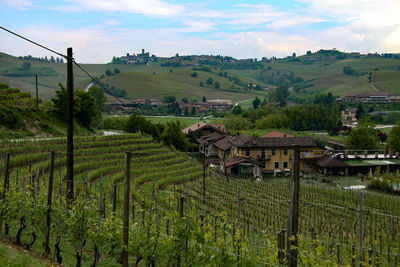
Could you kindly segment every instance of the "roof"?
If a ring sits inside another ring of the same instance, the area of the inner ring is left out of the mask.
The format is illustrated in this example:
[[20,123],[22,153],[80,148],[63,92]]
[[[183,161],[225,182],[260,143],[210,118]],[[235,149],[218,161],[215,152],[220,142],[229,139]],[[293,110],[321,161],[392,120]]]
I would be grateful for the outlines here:
[[225,163],[223,160],[220,161],[222,166],[223,165],[225,164],[225,167],[228,167],[236,165],[242,163],[250,163],[255,164],[260,166],[264,166],[262,165],[264,164],[252,158],[246,158],[238,156],[236,156],[234,157],[225,159]]
[[225,137],[221,139],[214,143],[214,146],[224,151],[228,150],[232,147],[232,143],[230,141],[232,140],[232,136],[225,136]]
[[207,144],[211,144],[214,143],[219,140],[225,137],[225,135],[218,132],[214,132],[204,136],[199,137],[201,138],[196,139],[197,142],[203,144],[203,143]]
[[242,137],[235,141],[234,139],[231,143],[237,147],[246,148],[253,148],[258,147],[269,148],[292,147],[295,145],[302,147],[318,147],[317,143],[310,137],[293,137],[289,138],[271,137],[252,138],[248,136],[246,137]]
[[288,137],[295,137],[292,135],[276,131],[272,131],[267,134],[262,137],[277,137],[281,138]]
[[187,134],[190,132],[188,131],[195,132],[207,128],[211,128],[216,131],[222,133],[226,133],[226,128],[224,124],[208,124],[202,121],[199,122],[194,124],[182,130],[183,133]]
[[321,156],[305,160],[309,163],[312,163],[319,167],[324,168],[342,168],[349,167],[349,165],[339,159],[334,156],[327,155],[323,155]]

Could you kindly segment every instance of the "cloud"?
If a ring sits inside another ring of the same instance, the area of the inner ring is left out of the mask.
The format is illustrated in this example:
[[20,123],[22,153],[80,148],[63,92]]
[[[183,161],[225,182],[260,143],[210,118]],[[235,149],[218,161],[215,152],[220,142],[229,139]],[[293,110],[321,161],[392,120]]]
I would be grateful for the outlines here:
[[161,0],[121,0],[117,1],[103,0],[71,0],[83,8],[94,10],[100,10],[113,12],[117,11],[121,12],[125,12],[137,14],[153,15],[166,16],[170,16],[178,14],[184,9],[182,5],[170,4]]
[[5,4],[18,9],[24,9],[28,8],[32,6],[32,2],[29,0],[1,0],[0,3],[5,3]]

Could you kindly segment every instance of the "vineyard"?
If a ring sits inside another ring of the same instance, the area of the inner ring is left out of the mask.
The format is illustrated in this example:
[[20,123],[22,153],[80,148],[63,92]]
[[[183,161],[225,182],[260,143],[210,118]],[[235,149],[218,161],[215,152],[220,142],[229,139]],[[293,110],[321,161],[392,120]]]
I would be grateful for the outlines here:
[[[66,142],[64,138],[44,141],[4,142],[0,144],[0,236],[39,255],[43,255],[66,266],[120,266],[123,252],[128,254],[130,265],[143,266],[261,266],[286,264],[284,256],[290,199],[289,182],[285,180],[257,182],[226,177],[216,173],[210,168],[206,172],[205,195],[203,195],[203,165],[185,154],[166,147],[141,134],[76,138],[74,146],[74,202],[68,206],[66,199]],[[311,181],[302,181],[300,191],[298,263],[302,266],[316,266],[397,265],[400,246],[400,202],[398,197],[369,192],[356,192],[324,187]],[[129,227],[123,227],[124,196],[127,159],[129,160],[130,186]],[[123,231],[129,230],[128,246],[123,245]]]

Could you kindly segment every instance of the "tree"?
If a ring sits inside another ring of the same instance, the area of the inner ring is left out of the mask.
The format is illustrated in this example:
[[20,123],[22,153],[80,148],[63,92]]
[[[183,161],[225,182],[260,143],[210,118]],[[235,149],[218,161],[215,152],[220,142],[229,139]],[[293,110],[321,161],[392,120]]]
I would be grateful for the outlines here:
[[356,75],[356,73],[353,68],[352,68],[349,66],[345,66],[343,69],[343,73],[347,75]]
[[220,85],[219,82],[215,82],[214,84],[214,88],[217,89],[219,89]]
[[111,70],[107,69],[105,72],[106,75],[108,76],[112,76],[113,74]]
[[204,85],[203,81],[200,81],[199,85],[201,86],[199,87],[203,87]]
[[74,103],[74,115],[77,120],[86,128],[90,128],[95,119],[99,114],[100,112],[97,106],[95,98],[88,92],[84,92],[83,90],[76,90],[75,92]]
[[202,102],[206,102],[206,97],[204,95],[202,98]]
[[387,141],[388,145],[393,147],[393,149],[398,150],[396,151],[400,150],[400,121],[398,121],[394,127],[391,130],[389,134],[388,139]]
[[67,100],[67,93],[65,88],[60,82],[59,85],[60,89],[55,91],[56,95],[53,99],[51,99],[55,107],[55,110],[58,115],[62,118],[66,118]]
[[194,72],[189,75],[194,78],[198,76],[197,72]]
[[32,65],[28,62],[24,62],[23,64],[22,62],[21,69],[26,70],[30,68],[31,66]]
[[365,113],[365,112],[364,108],[362,104],[359,104],[356,111],[356,117],[358,120],[362,118]]
[[206,80],[206,84],[211,85],[213,84],[213,79],[211,78],[209,78]]
[[259,106],[261,102],[261,100],[257,97],[253,100],[252,105],[253,103],[253,109],[257,109]]
[[[74,96],[74,104],[73,108],[74,112],[74,117],[81,125],[85,127],[90,128],[94,120],[101,113],[97,106],[95,98],[88,92],[85,92],[81,90],[76,90]],[[56,96],[52,99],[53,105],[54,103],[56,113],[62,118],[65,119],[66,117],[67,97],[67,93],[65,87],[60,83],[59,85],[60,89],[56,91]]]
[[278,86],[280,87],[276,88],[277,100],[282,103],[285,102],[287,97],[288,97],[289,93],[288,87],[284,86]]
[[176,121],[168,121],[161,135],[161,139],[165,145],[172,146],[179,150],[183,151],[187,151],[189,147],[189,142],[186,137],[182,131],[183,126],[181,122],[178,120],[174,120]]
[[115,68],[114,71],[115,74],[119,74],[120,72],[121,71],[117,68]]
[[292,56],[292,58],[296,58],[296,53],[293,53]]
[[233,114],[236,115],[240,115],[242,113],[242,109],[240,105],[236,105],[236,107],[235,105],[232,111]]
[[382,146],[383,144],[387,139],[387,134],[382,132],[378,130],[378,137],[381,142]]
[[103,89],[99,87],[95,86],[93,86],[87,91],[93,96],[96,101],[97,106],[100,111],[105,111],[105,103],[107,99],[104,95]]
[[176,97],[174,96],[168,96],[164,97],[164,102],[167,103],[172,103],[176,101]]
[[374,128],[374,124],[369,118],[365,118],[360,121],[356,129],[353,129],[347,137],[346,142],[347,148],[352,149],[376,149],[379,145],[379,141],[377,132]]
[[307,51],[306,54],[307,55],[311,55],[313,53],[311,51]]

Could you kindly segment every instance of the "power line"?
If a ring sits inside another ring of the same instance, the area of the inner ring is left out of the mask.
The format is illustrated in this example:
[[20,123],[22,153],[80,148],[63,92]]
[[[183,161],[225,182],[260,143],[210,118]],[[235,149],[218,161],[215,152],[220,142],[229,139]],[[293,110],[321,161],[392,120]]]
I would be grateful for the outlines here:
[[[12,31],[0,26],[1,29],[18,37],[33,44],[42,48],[58,55],[68,60],[68,56],[67,56],[56,51],[38,43],[27,38]],[[103,84],[91,75],[82,67],[72,58],[74,64],[80,69],[88,76],[100,86],[102,87],[105,92],[106,92],[109,90],[103,86]],[[117,97],[111,94],[110,95],[112,96],[122,104],[124,105],[126,103],[124,103]]]
[[42,48],[58,55],[66,59],[68,59],[68,57],[67,56],[56,51],[38,43],[27,38],[16,33],[1,26],[0,25],[0,29],[1,29],[14,35],[29,42],[38,46]]
[[[80,69],[88,76],[94,81],[106,92],[109,90],[106,88],[105,87],[99,80],[98,82],[98,79],[89,74],[87,71],[74,60],[73,59],[73,63]],[[117,97],[111,94],[110,95],[112,96],[123,105],[125,105],[125,103],[123,102]]]

